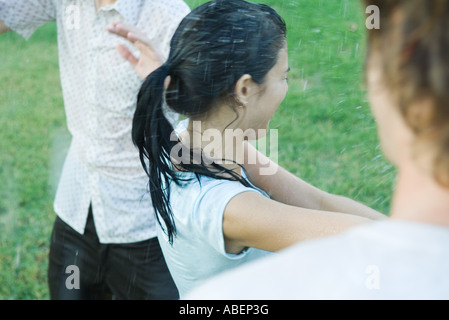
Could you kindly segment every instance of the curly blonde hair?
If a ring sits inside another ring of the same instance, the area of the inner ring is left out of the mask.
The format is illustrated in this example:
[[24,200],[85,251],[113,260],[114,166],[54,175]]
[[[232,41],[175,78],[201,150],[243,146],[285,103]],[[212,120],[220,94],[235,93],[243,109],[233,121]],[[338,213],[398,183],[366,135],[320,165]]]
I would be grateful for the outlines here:
[[[372,54],[380,55],[383,70],[383,80],[395,99],[405,121],[412,130],[415,136],[415,146],[421,150],[423,146],[432,151],[432,175],[442,186],[449,187],[449,37],[449,0],[362,0],[365,6],[375,5],[379,8],[380,18],[380,28],[367,31],[367,63]],[[423,110],[416,110],[417,106]]]

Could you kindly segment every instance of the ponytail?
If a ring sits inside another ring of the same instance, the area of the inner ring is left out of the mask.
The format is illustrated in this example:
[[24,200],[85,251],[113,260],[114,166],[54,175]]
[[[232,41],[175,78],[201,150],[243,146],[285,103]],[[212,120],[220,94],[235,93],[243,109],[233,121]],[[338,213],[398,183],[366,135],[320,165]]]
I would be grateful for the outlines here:
[[163,108],[164,100],[164,84],[166,77],[170,74],[170,69],[168,65],[164,64],[148,76],[144,82],[138,95],[137,106],[133,119],[132,134],[132,139],[139,152],[141,164],[149,178],[149,189],[158,222],[161,226],[160,216],[162,218],[167,229],[166,232],[171,243],[174,235],[176,231],[169,203],[169,185],[171,180],[177,181],[176,174],[171,167],[170,152],[177,143],[177,141],[171,141],[170,136],[173,131],[173,127],[164,114]]

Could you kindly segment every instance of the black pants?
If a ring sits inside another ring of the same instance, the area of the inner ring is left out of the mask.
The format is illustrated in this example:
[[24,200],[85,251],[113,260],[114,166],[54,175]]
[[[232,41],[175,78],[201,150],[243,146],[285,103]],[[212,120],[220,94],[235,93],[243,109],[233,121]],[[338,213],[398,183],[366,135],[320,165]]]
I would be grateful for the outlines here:
[[[174,300],[179,298],[179,294],[167,268],[160,246],[156,238],[141,242],[130,244],[100,244],[96,231],[91,211],[90,209],[84,236],[78,233],[60,219],[56,217],[51,239],[49,260],[48,279],[51,299],[78,300],[130,299],[135,300],[151,299],[166,300]],[[74,277],[80,276],[77,282]]]

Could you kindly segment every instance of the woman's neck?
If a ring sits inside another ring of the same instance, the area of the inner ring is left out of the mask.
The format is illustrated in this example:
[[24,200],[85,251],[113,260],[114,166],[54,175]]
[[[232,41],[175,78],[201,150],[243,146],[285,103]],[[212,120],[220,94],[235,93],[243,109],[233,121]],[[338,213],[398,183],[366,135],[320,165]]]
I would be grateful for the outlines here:
[[209,164],[213,162],[240,175],[241,171],[240,165],[243,163],[243,143],[245,139],[244,130],[228,124],[232,122],[221,121],[214,117],[215,120],[210,120],[190,119],[187,131],[181,136],[181,140],[184,144],[188,144],[192,150],[201,150],[201,155],[205,164]]
[[432,224],[449,227],[449,189],[438,184],[433,178],[431,174],[421,171],[415,164],[409,163],[399,167],[399,171],[395,190],[392,203],[391,218]]

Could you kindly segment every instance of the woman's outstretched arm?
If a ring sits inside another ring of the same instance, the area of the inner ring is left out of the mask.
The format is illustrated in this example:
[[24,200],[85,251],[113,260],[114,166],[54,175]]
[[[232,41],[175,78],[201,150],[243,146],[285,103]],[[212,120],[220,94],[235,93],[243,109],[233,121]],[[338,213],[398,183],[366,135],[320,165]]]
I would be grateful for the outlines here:
[[223,218],[223,233],[227,252],[237,254],[247,247],[251,247],[273,252],[281,250],[302,241],[338,234],[351,228],[366,223],[371,223],[373,220],[354,215],[309,209],[292,206],[270,199],[256,192],[249,191],[239,194],[230,200],[225,210]]
[[[341,196],[328,193],[313,186],[294,175],[272,161],[253,147],[250,143],[245,143],[245,156],[244,167],[250,180],[258,187],[268,193],[272,199],[288,205],[318,210],[346,213],[363,217],[374,220],[382,220],[387,218],[384,214],[380,213],[365,205],[346,197]],[[262,170],[265,168],[270,168],[270,170]],[[271,174],[263,174],[268,171]]]

